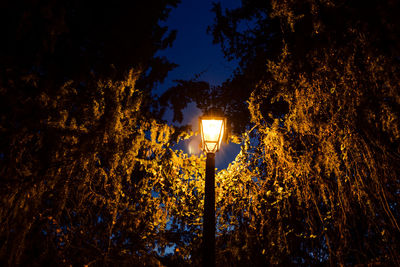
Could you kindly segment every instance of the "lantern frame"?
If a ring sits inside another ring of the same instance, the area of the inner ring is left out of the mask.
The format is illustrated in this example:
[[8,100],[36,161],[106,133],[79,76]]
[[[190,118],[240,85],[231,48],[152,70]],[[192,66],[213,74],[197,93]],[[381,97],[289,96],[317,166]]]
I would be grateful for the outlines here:
[[[199,125],[201,137],[201,147],[204,152],[208,154],[209,153],[213,153],[213,154],[219,151],[224,135],[226,135],[226,118],[221,116],[201,116],[199,119]],[[203,127],[204,126],[203,121],[205,121],[208,120],[222,121],[217,140],[205,140],[205,135]]]

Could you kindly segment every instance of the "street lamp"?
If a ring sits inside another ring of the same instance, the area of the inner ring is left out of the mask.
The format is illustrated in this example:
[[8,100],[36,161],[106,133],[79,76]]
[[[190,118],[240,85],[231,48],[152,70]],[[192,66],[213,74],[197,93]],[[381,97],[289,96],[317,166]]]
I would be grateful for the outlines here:
[[222,117],[204,116],[200,118],[201,144],[203,150],[207,155],[206,166],[205,189],[204,213],[203,220],[203,266],[211,267],[215,265],[215,154],[219,149],[225,132],[226,122],[226,118]]

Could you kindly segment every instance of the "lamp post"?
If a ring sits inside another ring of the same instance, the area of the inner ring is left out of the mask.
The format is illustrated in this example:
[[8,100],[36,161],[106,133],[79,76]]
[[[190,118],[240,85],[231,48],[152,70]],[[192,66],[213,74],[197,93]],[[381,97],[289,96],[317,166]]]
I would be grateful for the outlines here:
[[205,188],[204,213],[203,220],[203,267],[211,267],[215,266],[215,153],[219,150],[225,131],[226,123],[226,119],[223,117],[204,116],[200,118],[201,144],[203,150],[207,156],[206,165]]

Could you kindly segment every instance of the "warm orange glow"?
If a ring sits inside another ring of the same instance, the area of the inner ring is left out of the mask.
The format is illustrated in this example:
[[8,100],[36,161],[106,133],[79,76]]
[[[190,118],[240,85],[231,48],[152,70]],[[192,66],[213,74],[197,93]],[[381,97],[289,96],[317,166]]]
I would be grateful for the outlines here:
[[202,117],[200,126],[201,128],[202,147],[205,152],[208,153],[214,153],[218,151],[224,134],[225,122],[223,118],[203,118]]
[[221,120],[204,120],[202,121],[203,125],[204,137],[206,141],[212,141],[217,142],[219,138],[220,133],[222,124],[224,122]]

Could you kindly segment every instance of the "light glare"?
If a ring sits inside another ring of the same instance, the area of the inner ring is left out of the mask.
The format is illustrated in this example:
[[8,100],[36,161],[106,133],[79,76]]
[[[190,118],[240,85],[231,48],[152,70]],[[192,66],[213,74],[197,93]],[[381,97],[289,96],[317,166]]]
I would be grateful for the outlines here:
[[223,120],[203,120],[202,122],[203,124],[204,138],[206,141],[210,141],[217,142],[219,138],[221,128]]
[[207,154],[208,153],[214,153],[218,151],[221,144],[222,139],[224,135],[224,130],[225,126],[224,123],[224,119],[217,119],[213,118],[213,119],[204,118],[201,120],[202,147]]

